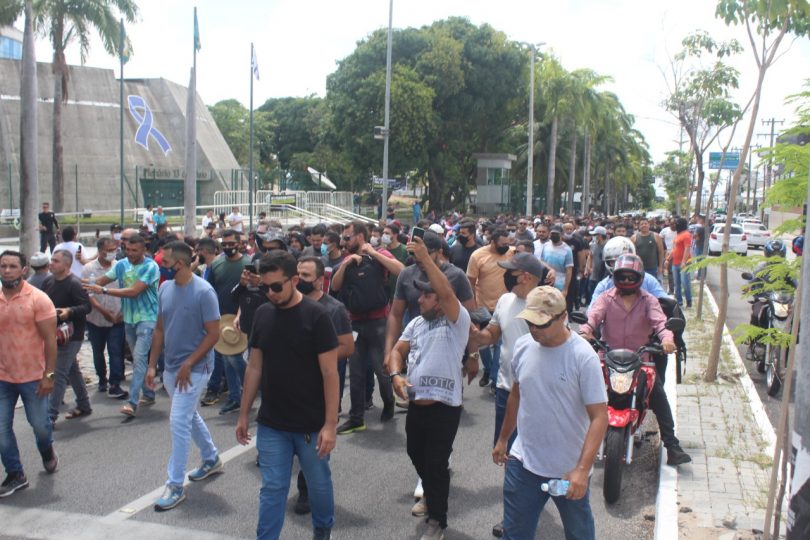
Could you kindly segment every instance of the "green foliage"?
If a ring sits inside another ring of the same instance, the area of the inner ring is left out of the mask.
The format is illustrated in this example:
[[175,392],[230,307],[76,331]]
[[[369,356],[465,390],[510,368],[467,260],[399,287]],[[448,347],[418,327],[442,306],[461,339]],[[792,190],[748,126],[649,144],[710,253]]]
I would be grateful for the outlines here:
[[766,35],[783,27],[787,28],[788,32],[800,36],[807,35],[810,30],[810,4],[805,0],[719,0],[716,9],[716,16],[721,19],[728,25],[740,25],[750,23],[754,26],[757,34]]
[[667,204],[669,210],[674,211],[678,202],[684,205],[689,182],[691,175],[691,162],[692,158],[691,153],[676,151],[671,151],[666,153],[666,159],[655,166],[654,171],[655,176],[661,178],[663,185],[668,197]]
[[748,323],[744,323],[736,325],[732,332],[733,339],[738,343],[749,343],[756,341],[765,345],[769,345],[777,347],[789,347],[792,343],[793,338],[791,333],[776,328],[764,329]]

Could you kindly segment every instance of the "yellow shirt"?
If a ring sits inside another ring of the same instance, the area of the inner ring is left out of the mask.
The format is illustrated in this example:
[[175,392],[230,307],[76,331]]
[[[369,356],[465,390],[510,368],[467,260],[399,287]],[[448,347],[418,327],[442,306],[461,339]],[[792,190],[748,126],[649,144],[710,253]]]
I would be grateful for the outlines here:
[[478,307],[484,307],[491,312],[495,309],[498,299],[507,292],[503,278],[505,270],[496,263],[512,258],[515,249],[510,249],[506,254],[502,255],[495,253],[489,245],[480,248],[473,252],[468,263],[467,276],[476,280],[475,289],[475,295]]

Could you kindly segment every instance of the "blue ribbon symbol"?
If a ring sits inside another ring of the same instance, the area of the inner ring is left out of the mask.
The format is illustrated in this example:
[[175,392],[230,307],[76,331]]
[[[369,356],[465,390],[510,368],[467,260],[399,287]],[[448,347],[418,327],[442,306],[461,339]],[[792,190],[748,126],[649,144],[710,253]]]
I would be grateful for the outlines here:
[[171,151],[171,146],[165,137],[158,129],[153,126],[153,114],[146,102],[141,96],[133,95],[128,95],[129,112],[139,125],[135,135],[135,142],[149,151],[148,140],[150,136],[155,139],[165,155]]

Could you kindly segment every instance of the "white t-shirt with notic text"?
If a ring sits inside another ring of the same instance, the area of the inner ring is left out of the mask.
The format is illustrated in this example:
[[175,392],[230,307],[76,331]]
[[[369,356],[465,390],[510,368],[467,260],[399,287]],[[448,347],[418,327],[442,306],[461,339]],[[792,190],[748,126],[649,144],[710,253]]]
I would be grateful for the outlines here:
[[459,303],[460,309],[458,318],[455,323],[443,316],[433,320],[427,320],[421,315],[412,320],[406,327],[399,339],[409,343],[408,369],[407,378],[412,387],[408,388],[409,400],[435,400],[450,406],[460,406],[462,402],[462,357],[467,345],[470,323],[470,316],[466,309]]

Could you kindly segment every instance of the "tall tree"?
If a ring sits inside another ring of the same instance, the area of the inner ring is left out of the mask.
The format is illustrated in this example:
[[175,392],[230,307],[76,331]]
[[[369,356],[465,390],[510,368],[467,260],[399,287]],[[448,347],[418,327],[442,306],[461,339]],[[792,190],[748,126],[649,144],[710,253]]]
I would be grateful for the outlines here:
[[20,187],[21,226],[20,231],[20,251],[30,256],[38,250],[38,214],[39,200],[37,114],[37,104],[38,94],[33,22],[33,8],[31,0],[27,0],[24,7],[25,15],[21,86],[21,120],[20,129],[21,141],[20,162],[21,166]]
[[95,30],[101,39],[105,51],[111,55],[117,55],[120,36],[119,15],[129,22],[133,22],[139,11],[134,0],[90,0],[82,1],[60,0],[35,0],[33,5],[37,30],[48,34],[53,50],[54,95],[52,124],[53,148],[52,207],[56,213],[64,210],[64,181],[62,131],[62,107],[68,100],[69,69],[65,56],[65,50],[72,41],[78,41],[82,64],[85,62],[89,48],[91,31]]

